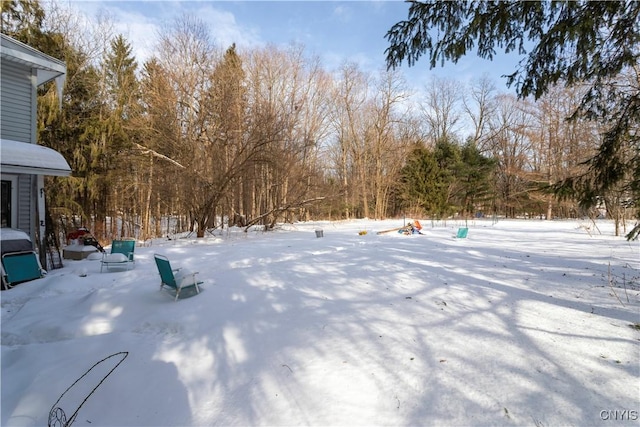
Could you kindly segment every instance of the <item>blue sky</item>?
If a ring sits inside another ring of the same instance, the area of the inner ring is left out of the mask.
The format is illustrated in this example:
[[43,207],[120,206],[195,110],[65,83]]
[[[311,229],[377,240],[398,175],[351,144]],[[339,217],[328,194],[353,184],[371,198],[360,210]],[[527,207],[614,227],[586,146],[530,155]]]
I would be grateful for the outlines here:
[[[265,45],[269,43],[284,46],[292,42],[303,43],[308,54],[319,55],[326,69],[331,70],[337,69],[344,61],[357,62],[363,70],[375,72],[385,67],[385,50],[388,46],[385,35],[392,25],[406,18],[409,5],[401,1],[168,1],[88,1],[58,0],[92,17],[101,10],[111,16],[116,25],[116,30],[129,40],[140,62],[146,58],[155,43],[155,36],[162,26],[171,23],[175,17],[185,13],[196,16],[208,25],[214,39],[224,48],[235,42],[239,49]],[[485,73],[491,77],[500,91],[507,91],[504,78],[499,77],[514,71],[518,58],[501,54],[492,62],[477,58],[473,52],[456,64],[451,64],[431,70],[425,60],[410,68],[403,64],[402,69],[410,85],[416,87],[424,86],[431,76],[467,81],[481,77]]]

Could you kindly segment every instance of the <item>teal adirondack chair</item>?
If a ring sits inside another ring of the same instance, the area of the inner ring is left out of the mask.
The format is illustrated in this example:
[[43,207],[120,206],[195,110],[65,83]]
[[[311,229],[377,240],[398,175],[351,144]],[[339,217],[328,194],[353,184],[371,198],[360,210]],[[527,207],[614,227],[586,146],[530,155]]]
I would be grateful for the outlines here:
[[20,252],[8,253],[2,256],[3,277],[4,285],[8,288],[20,283],[40,278],[46,273],[41,266],[37,254],[33,251],[24,251]]
[[199,285],[204,283],[196,278],[197,272],[180,272],[181,268],[173,269],[167,257],[159,254],[154,254],[154,258],[161,278],[160,290],[165,286],[175,291],[175,301],[178,300],[181,290],[189,288],[195,288],[197,295],[200,292]]
[[113,266],[132,268],[135,264],[134,254],[135,248],[135,240],[113,240],[112,242],[111,249],[109,254],[104,253],[101,262],[101,272],[103,271],[103,267],[106,266],[108,271]]
[[467,237],[468,232],[468,228],[466,227],[463,227],[459,228],[456,236],[454,237],[462,239]]

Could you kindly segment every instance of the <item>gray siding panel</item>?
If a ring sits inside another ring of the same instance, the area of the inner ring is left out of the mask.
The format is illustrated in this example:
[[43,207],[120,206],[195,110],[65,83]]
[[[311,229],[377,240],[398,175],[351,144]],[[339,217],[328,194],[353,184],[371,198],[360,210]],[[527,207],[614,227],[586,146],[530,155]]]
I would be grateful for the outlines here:
[[[17,201],[18,205],[17,220],[17,228],[22,230],[31,235],[32,223],[32,210],[33,210],[31,193],[32,189],[32,184],[33,176],[29,175],[18,175],[18,190]],[[31,236],[33,241],[34,236]]]
[[33,107],[32,98],[31,71],[29,67],[20,67],[13,63],[8,67],[9,61],[2,61],[1,66],[1,80],[0,116],[2,119],[0,122],[0,134],[1,138],[25,142],[31,142],[32,128]]

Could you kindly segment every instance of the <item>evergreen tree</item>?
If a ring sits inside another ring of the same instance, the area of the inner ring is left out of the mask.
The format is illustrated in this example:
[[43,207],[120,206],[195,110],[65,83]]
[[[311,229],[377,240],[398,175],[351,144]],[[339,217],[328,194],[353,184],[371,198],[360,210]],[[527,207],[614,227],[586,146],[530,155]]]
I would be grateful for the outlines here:
[[1,19],[0,24],[2,33],[31,46],[39,50],[42,50],[41,42],[45,36],[42,29],[45,17],[45,13],[38,0],[4,0],[0,3]]
[[405,208],[419,207],[428,215],[435,217],[441,217],[446,211],[449,183],[446,172],[442,170],[438,164],[438,159],[433,151],[421,146],[417,146],[410,154],[405,165],[400,172],[401,178],[400,193],[400,197]]
[[[72,176],[62,179],[53,179],[52,185],[47,187],[47,193],[50,198],[52,208],[57,208],[64,216],[74,222],[69,226],[92,225],[88,222],[100,197],[96,184],[100,179],[101,170],[98,168],[100,156],[99,148],[90,142],[91,129],[94,125],[99,114],[99,97],[98,84],[99,78],[95,68],[86,64],[86,56],[81,52],[69,47],[64,56],[68,74],[63,95],[62,109],[58,110],[57,98],[40,96],[38,108],[42,112],[38,114],[40,143],[54,148],[63,155],[71,167]],[[75,217],[79,219],[79,223],[75,223]]]
[[481,153],[472,141],[468,141],[462,148],[460,153],[461,157],[460,167],[457,174],[457,182],[459,189],[457,196],[462,210],[462,214],[466,216],[472,214],[478,210],[487,210],[487,204],[493,195],[494,189],[492,179],[496,164],[495,160],[485,157]]
[[416,206],[421,208],[429,215],[439,218],[445,218],[456,213],[467,215],[482,207],[490,198],[493,188],[491,178],[495,165],[494,161],[483,156],[471,141],[461,147],[445,138],[441,138],[432,150],[419,145],[411,152],[405,165],[401,171],[401,185],[399,191],[404,207],[409,208]]
[[136,76],[137,68],[137,63],[133,54],[131,46],[122,35],[118,35],[111,43],[111,51],[107,53],[105,62],[106,82],[106,91],[109,97],[110,106],[113,112],[113,120],[123,124],[129,121],[139,113],[139,83]]
[[459,172],[461,168],[460,147],[453,141],[446,137],[437,140],[434,149],[434,153],[439,169],[439,184],[445,194],[438,211],[439,216],[446,217],[460,210],[460,206],[456,203],[460,201],[454,196],[458,193],[459,184],[458,179]]
[[140,83],[141,89],[141,102],[144,107],[144,114],[137,116],[135,127],[140,142],[137,145],[141,155],[147,156],[149,192],[145,201],[149,211],[153,203],[156,235],[160,234],[159,226],[163,215],[171,215],[175,213],[186,215],[183,192],[179,187],[186,186],[182,172],[184,168],[178,154],[180,148],[178,143],[180,127],[175,113],[176,95],[166,71],[160,63],[155,58],[146,62],[143,67]]
[[[103,141],[102,172],[103,194],[101,212],[96,212],[97,217],[109,216],[114,217],[121,213],[126,215],[123,225],[120,229],[120,235],[135,235],[134,227],[125,227],[134,223],[141,223],[144,231],[149,230],[149,207],[142,202],[148,199],[151,183],[147,174],[148,169],[137,167],[141,159],[133,144],[139,131],[134,126],[141,109],[139,83],[136,76],[137,64],[130,45],[122,35],[118,35],[111,42],[103,63],[104,75],[104,95],[105,101],[101,124],[101,133],[100,137]],[[105,230],[106,235],[114,233]]]

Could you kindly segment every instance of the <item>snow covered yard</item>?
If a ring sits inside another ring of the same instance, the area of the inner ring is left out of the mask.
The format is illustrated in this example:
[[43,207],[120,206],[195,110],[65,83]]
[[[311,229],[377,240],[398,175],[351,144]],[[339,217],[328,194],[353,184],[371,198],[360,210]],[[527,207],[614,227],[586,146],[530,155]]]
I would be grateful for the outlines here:
[[[297,223],[269,233],[229,231],[202,239],[157,240],[149,247],[137,247],[135,269],[101,273],[98,260],[67,261],[64,268],[0,294],[2,306],[2,412],[0,422],[4,427],[46,425],[51,407],[57,402],[68,418],[81,406],[74,424],[97,426],[296,425],[537,425],[639,425],[640,410],[640,245],[612,235],[612,223],[580,221],[472,221],[467,239],[453,238],[461,223],[423,223],[425,235],[375,234],[380,231],[402,225],[402,221],[369,221]],[[152,256],[157,252],[168,256],[173,266],[197,271],[204,282],[202,294],[174,302],[168,291],[159,291],[159,277]],[[99,361],[122,351],[96,366],[64,395],[66,389]],[[315,238],[316,228],[324,229],[324,238]]]

